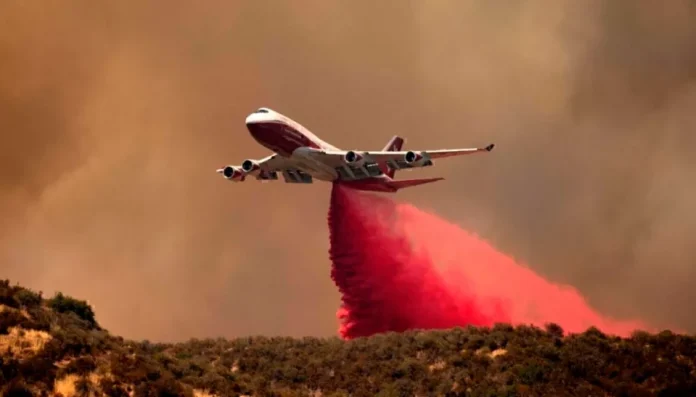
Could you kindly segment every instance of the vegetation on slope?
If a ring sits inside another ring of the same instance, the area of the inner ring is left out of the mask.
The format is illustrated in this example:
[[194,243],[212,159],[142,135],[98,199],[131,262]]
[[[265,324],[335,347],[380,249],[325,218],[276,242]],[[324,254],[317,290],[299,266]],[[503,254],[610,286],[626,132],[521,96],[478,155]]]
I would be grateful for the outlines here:
[[222,396],[252,395],[257,396],[451,396],[462,395],[481,396],[530,395],[577,396],[598,395],[665,396],[696,395],[696,338],[665,332],[655,335],[639,332],[627,340],[605,335],[593,328],[582,334],[564,337],[562,329],[552,323],[544,329],[524,326],[514,327],[501,324],[491,328],[460,328],[444,331],[412,331],[400,334],[390,333],[346,342],[339,339],[247,337],[233,340],[194,340],[178,344],[157,344],[127,341],[111,335],[100,327],[88,303],[59,294],[48,300],[29,290],[0,281],[0,396],[29,395],[189,396],[210,394]]

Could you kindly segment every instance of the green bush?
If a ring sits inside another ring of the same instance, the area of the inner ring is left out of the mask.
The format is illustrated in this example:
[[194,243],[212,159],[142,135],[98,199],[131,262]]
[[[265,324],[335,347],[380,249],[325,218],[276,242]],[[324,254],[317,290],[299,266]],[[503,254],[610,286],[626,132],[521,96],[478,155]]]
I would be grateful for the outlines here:
[[0,280],[0,305],[4,305],[13,308],[19,308],[19,302],[15,299],[14,295],[15,293],[14,289],[10,285],[9,280]]
[[42,298],[41,293],[37,293],[27,289],[22,289],[15,294],[14,297],[19,303],[22,307],[29,308],[38,306],[42,303]]
[[564,331],[560,325],[553,323],[547,323],[545,327],[546,331],[552,336],[556,338],[562,338],[564,335]]
[[[491,328],[466,327],[449,330],[390,333],[348,341],[332,338],[244,337],[233,340],[207,339],[171,344],[128,341],[111,335],[97,326],[92,309],[87,303],[59,294],[46,301],[46,306],[37,305],[36,294],[0,280],[0,295],[9,306],[27,308],[22,310],[4,308],[0,313],[0,332],[16,325],[29,329],[39,327],[53,336],[33,357],[23,357],[15,350],[0,353],[0,395],[49,395],[56,379],[69,374],[79,374],[78,391],[84,395],[137,396],[191,396],[193,389],[206,390],[219,396],[257,395],[280,396],[306,396],[319,389],[324,396],[367,395],[419,395],[456,396],[553,395],[574,396],[597,395],[696,395],[696,337],[665,332],[654,334],[639,331],[631,338],[617,338],[592,328],[581,334],[566,336],[558,325],[550,324],[543,328],[497,324]],[[95,384],[88,380],[93,373],[110,373]],[[498,348],[504,348],[506,353],[492,358],[487,354]]]
[[95,319],[95,314],[91,306],[86,301],[78,300],[68,296],[63,295],[62,293],[58,292],[53,298],[49,299],[47,303],[50,308],[59,313],[74,313],[79,318],[87,322],[91,328],[98,328],[98,325]]

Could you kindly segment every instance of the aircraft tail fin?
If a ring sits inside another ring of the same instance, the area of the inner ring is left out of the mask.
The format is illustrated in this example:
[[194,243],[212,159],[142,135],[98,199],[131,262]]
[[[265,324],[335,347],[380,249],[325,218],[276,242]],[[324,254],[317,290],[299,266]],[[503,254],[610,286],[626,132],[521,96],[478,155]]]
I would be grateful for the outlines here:
[[393,180],[389,182],[389,185],[396,190],[399,190],[404,188],[416,186],[443,180],[445,179],[441,177],[437,177],[435,178],[414,179],[400,180],[397,181]]
[[[401,137],[394,135],[390,140],[383,149],[382,151],[388,152],[399,151],[401,150],[405,140]],[[383,173],[389,177],[389,178],[393,178],[395,173],[394,169],[389,168],[387,164],[381,164],[380,167]]]
[[398,136],[393,136],[383,149],[382,151],[400,151],[402,148],[404,141],[404,139]]

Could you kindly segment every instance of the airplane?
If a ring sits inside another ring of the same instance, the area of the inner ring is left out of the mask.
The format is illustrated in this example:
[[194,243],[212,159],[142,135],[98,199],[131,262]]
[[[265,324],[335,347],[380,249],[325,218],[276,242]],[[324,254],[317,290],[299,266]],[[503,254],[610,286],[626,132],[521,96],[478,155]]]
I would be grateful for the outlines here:
[[431,166],[434,159],[478,153],[484,153],[492,151],[495,145],[491,144],[482,148],[446,149],[441,150],[401,151],[405,139],[394,135],[381,151],[342,150],[322,140],[306,128],[283,114],[263,106],[246,117],[246,126],[252,137],[261,145],[272,151],[271,155],[261,159],[246,159],[239,166],[228,165],[216,170],[227,179],[234,182],[242,182],[250,175],[261,181],[278,180],[278,173],[282,175],[286,183],[305,184],[313,183],[314,179],[344,185],[357,190],[393,193],[401,189],[439,181],[445,179],[440,177],[420,179],[395,180],[394,175],[397,170]]

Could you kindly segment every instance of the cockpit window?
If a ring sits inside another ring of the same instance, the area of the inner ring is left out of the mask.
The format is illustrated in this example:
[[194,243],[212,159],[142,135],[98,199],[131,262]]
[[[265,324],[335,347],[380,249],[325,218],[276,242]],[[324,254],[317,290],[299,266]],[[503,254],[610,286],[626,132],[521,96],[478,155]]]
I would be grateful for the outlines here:
[[268,109],[264,108],[260,108],[254,113],[269,113]]

